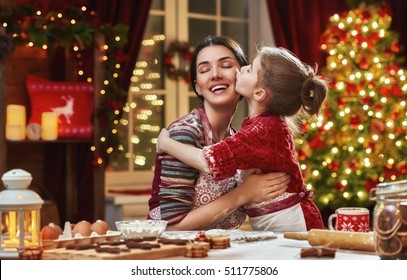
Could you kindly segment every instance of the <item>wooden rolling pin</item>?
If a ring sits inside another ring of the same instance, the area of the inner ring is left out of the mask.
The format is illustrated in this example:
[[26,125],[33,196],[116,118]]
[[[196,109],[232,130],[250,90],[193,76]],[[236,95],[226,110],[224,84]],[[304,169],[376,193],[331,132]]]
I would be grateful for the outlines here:
[[300,240],[308,240],[308,243],[313,246],[323,246],[332,248],[345,249],[355,250],[370,251],[375,251],[374,242],[374,237],[373,232],[364,233],[360,232],[351,232],[339,231],[316,229],[312,229],[308,232],[284,232],[284,238]]

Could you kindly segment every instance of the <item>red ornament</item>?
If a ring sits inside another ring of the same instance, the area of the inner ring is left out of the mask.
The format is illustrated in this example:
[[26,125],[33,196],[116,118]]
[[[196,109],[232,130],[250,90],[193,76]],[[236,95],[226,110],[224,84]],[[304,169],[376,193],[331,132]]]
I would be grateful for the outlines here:
[[378,15],[383,18],[387,16],[388,15],[390,15],[390,11],[389,7],[386,3],[382,2],[378,11]]
[[380,182],[379,181],[378,179],[374,180],[372,178],[368,178],[365,184],[365,189],[367,192],[371,192],[369,191],[377,186],[376,185]]
[[370,130],[372,134],[374,134],[381,135],[385,128],[384,122],[382,120],[376,119],[372,119],[370,123]]
[[357,129],[361,122],[361,118],[355,114],[353,114],[350,119],[350,126],[355,129]]
[[372,101],[371,97],[367,96],[365,96],[360,99],[362,105],[366,105],[370,104],[371,99]]
[[343,107],[345,104],[346,103],[344,99],[340,98],[338,98],[336,102],[338,107],[339,108],[343,108]]
[[333,171],[338,171],[339,167],[339,165],[338,161],[335,160],[328,164],[327,168],[328,166],[328,170],[329,169]]
[[385,166],[384,165],[383,170],[385,179],[390,180],[394,178],[392,177],[396,177],[397,178],[401,176],[401,173],[394,164],[389,165]]
[[325,144],[322,140],[320,135],[316,135],[309,143],[309,145],[312,149],[321,150],[323,147],[324,149]]
[[299,150],[298,152],[298,156],[300,161],[306,160],[307,157],[305,152],[303,150]]
[[367,69],[369,68],[369,64],[366,59],[367,58],[362,58],[360,62],[359,63],[360,68],[363,69]]
[[345,191],[346,187],[342,184],[338,182],[337,182],[335,186],[336,188],[337,189],[341,192]]
[[370,19],[371,17],[371,13],[368,11],[363,11],[359,16],[362,20],[366,20],[366,21]]
[[396,53],[400,52],[400,46],[398,42],[393,42],[391,45],[391,50]]
[[357,94],[358,92],[357,87],[356,85],[351,83],[347,83],[346,86],[346,92],[352,94]]
[[368,149],[369,147],[372,151],[373,153],[375,151],[375,147],[376,143],[374,141],[370,141],[368,144]]

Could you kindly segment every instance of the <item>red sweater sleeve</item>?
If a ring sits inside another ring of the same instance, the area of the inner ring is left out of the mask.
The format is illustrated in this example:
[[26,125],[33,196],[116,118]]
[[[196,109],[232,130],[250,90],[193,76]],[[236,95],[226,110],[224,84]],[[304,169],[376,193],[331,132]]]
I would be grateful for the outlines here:
[[[238,169],[251,169],[253,168],[260,169],[264,172],[269,172],[283,169],[289,169],[293,159],[295,162],[295,155],[292,153],[293,149],[291,134],[285,124],[278,116],[268,116],[266,117],[258,117],[248,122],[244,123],[242,129],[233,136],[229,137],[215,145],[204,147],[203,150],[206,161],[211,170],[215,180],[220,180],[234,175]],[[286,161],[290,162],[289,166],[283,166]]]

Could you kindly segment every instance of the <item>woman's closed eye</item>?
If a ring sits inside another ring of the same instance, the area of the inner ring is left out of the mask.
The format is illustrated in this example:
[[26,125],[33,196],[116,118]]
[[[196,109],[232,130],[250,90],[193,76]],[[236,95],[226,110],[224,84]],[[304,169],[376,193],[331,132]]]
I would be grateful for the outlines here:
[[234,64],[229,62],[224,62],[226,63],[222,63],[221,66],[223,68],[224,68],[228,69],[234,67],[236,66]]
[[201,66],[198,70],[199,73],[205,73],[209,71],[210,71],[210,67],[206,66],[202,67]]

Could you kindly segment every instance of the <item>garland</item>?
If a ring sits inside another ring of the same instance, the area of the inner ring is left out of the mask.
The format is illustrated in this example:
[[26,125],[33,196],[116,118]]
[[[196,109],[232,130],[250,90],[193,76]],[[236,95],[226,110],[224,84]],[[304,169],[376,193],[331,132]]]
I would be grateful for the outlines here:
[[175,80],[183,79],[186,83],[190,84],[189,70],[190,64],[194,50],[194,47],[190,43],[186,42],[177,41],[173,41],[169,46],[164,56],[164,63],[165,69],[167,74],[170,79]]
[[[12,53],[15,45],[35,46],[51,50],[57,47],[62,47],[71,52],[74,47],[78,47],[78,52],[87,50],[93,47],[95,34],[103,34],[108,47],[105,51],[106,56],[103,62],[104,76],[103,98],[101,98],[100,108],[95,108],[95,112],[100,120],[100,138],[104,140],[94,144],[97,148],[94,152],[96,159],[94,163],[95,167],[107,164],[110,155],[119,151],[111,148],[119,143],[119,134],[111,132],[116,128],[119,116],[114,112],[121,110],[120,103],[127,92],[118,86],[117,81],[121,72],[117,65],[123,63],[127,58],[123,52],[123,48],[127,42],[128,26],[121,24],[112,25],[103,23],[99,18],[97,14],[83,6],[91,1],[87,0],[63,0],[59,1],[45,0],[19,0],[12,6],[4,6],[0,3],[0,27],[4,27],[0,34],[0,59]],[[83,75],[83,80],[88,75]]]

